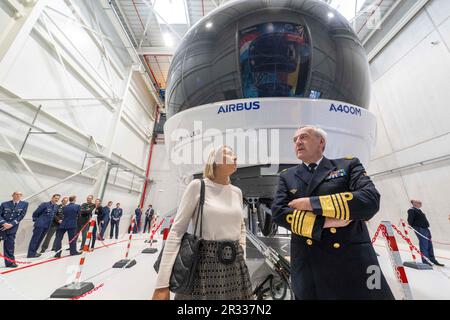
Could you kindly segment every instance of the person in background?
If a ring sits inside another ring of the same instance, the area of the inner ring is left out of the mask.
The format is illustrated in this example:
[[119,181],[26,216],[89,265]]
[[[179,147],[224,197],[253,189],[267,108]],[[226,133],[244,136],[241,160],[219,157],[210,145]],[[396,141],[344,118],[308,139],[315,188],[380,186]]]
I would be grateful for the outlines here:
[[141,220],[142,212],[140,205],[138,205],[138,206],[135,210],[135,224],[134,228],[133,233],[139,233],[140,231]]
[[104,238],[104,235],[110,220],[111,206],[112,208],[113,202],[111,201],[109,201],[107,205],[108,206],[103,207],[103,223],[101,226],[101,231],[99,237],[100,240],[102,241],[106,240]]
[[103,208],[101,205],[101,200],[96,198],[95,203],[95,207],[93,211],[93,216],[96,220],[96,224],[94,226],[92,234],[91,243],[91,251],[94,251],[95,243],[97,236],[97,229],[99,230],[101,229],[98,229],[97,225],[100,226],[103,224],[103,218],[104,216],[103,212]]
[[28,207],[28,202],[24,201],[21,201],[22,195],[21,191],[15,191],[12,195],[12,200],[4,202],[0,205],[0,242],[3,238],[4,243],[3,244],[5,260],[5,266],[9,268],[15,268],[18,266],[15,262],[14,252],[15,248],[15,239],[19,224],[26,214]]
[[[51,239],[56,232],[59,226],[63,219],[63,209],[67,204],[69,202],[69,198],[67,197],[63,197],[61,201],[61,203],[58,207],[57,211],[48,231],[41,247],[41,254],[45,252],[47,249],[49,245]],[[52,247],[52,251],[55,251],[55,247],[53,245]]]
[[115,231],[115,239],[118,239],[119,229],[120,219],[123,213],[122,207],[121,209],[120,207],[120,203],[117,203],[116,206],[117,207],[113,209],[111,213],[111,222],[110,235],[110,239],[112,239],[114,231]]
[[45,202],[41,203],[37,209],[33,212],[32,218],[34,225],[33,234],[29,246],[28,251],[27,258],[33,258],[41,256],[37,251],[49,228],[51,224],[58,209],[57,203],[60,198],[60,194],[54,194],[49,202]]
[[[434,252],[431,233],[429,229],[430,225],[425,215],[421,210],[422,202],[418,200],[411,200],[412,207],[408,211],[408,223],[415,231],[419,241],[420,250],[423,255],[427,258],[434,264],[438,266],[445,266],[438,262],[435,257]],[[423,256],[421,261],[425,264],[431,265]]]
[[80,251],[82,251],[86,241],[87,233],[89,228],[90,227],[86,225],[89,221],[92,216],[92,211],[94,210],[95,206],[93,199],[94,199],[93,195],[89,195],[87,198],[86,203],[81,204],[81,209],[80,214],[78,220],[78,228],[77,232],[81,232],[79,231],[82,230],[82,240],[80,248]]
[[149,232],[151,231],[152,223],[153,223],[152,219],[154,214],[154,208],[153,210],[151,203],[148,207],[148,208],[145,213],[145,220],[143,232],[144,233],[146,232],[147,224],[149,227]]
[[[243,198],[241,190],[235,186],[231,185],[230,177],[237,169],[237,159],[230,147],[224,146],[210,152],[204,171],[205,197],[202,224],[202,241],[199,251],[198,263],[193,280],[193,293],[188,295],[176,294],[174,299],[191,300],[250,300],[252,296],[252,288],[248,268],[245,261],[246,229],[243,217]],[[188,185],[180,203],[178,211],[171,229],[163,251],[159,271],[153,296],[153,300],[166,300],[170,298],[169,285],[174,263],[180,247],[183,236],[187,230],[190,222],[195,226],[201,190],[201,182],[198,178]],[[201,235],[198,227],[196,235]]]
[[67,231],[70,244],[70,255],[78,255],[82,253],[76,250],[76,239],[73,238],[76,236],[77,228],[77,224],[78,218],[80,214],[81,209],[80,205],[76,204],[76,196],[69,196],[69,204],[63,207],[62,214],[63,218],[61,223],[59,224],[55,239],[53,246],[56,252],[55,258],[61,258],[61,253],[60,251],[64,235]]

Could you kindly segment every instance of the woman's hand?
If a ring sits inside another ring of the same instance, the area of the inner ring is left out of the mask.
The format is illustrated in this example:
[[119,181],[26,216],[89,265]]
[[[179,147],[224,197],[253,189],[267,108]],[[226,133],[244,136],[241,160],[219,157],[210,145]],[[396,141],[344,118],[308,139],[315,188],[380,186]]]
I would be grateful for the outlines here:
[[152,300],[170,300],[170,293],[169,288],[158,288],[160,289],[155,289],[153,295]]

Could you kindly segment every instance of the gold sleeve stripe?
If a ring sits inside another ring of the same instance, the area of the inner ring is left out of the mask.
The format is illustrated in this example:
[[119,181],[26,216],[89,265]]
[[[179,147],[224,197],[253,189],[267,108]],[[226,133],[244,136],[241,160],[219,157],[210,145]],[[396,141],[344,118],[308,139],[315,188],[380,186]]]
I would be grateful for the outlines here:
[[302,231],[303,225],[304,220],[306,212],[305,211],[301,211],[301,216],[299,218],[299,222],[300,222],[297,228],[297,232],[301,235],[304,236]]
[[337,200],[338,201],[341,213],[341,217],[340,220],[346,220],[346,213],[344,205],[340,194],[337,194],[335,195]]
[[300,221],[302,216],[302,212],[301,211],[297,211],[296,218],[296,223],[293,229],[294,233],[298,234],[296,235],[301,235],[300,230],[300,224],[301,226]]
[[294,212],[293,221],[291,225],[291,232],[292,230],[295,234],[296,233],[298,222],[299,213],[296,209]]
[[350,220],[350,213],[348,203],[349,200],[350,202],[353,198],[353,195],[354,194],[346,192],[348,193],[341,193],[342,200],[343,200],[346,212],[346,219],[344,220]]
[[328,196],[320,196],[319,199],[321,205],[322,211],[322,215],[326,217],[335,218],[336,215],[336,211],[334,205],[333,206],[333,201],[330,195],[326,195]]
[[340,210],[336,195],[331,195],[333,202],[334,205],[336,209],[336,219],[341,219],[341,215],[345,214],[342,212],[341,214],[341,210]]
[[310,212],[305,212],[302,226],[302,235],[305,237],[312,238],[312,234],[314,225],[316,219],[316,215]]

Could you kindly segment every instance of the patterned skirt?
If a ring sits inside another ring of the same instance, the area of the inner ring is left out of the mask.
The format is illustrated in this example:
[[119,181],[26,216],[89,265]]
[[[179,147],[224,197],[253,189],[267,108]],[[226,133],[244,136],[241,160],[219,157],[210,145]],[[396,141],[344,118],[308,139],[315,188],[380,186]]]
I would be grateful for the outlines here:
[[200,255],[196,273],[193,284],[193,291],[191,295],[175,294],[175,300],[249,300],[253,299],[252,294],[252,286],[250,281],[250,277],[248,269],[244,259],[244,252],[238,241],[233,242],[237,252],[235,261],[230,264],[224,264],[218,260],[218,251],[220,242],[214,241],[209,241],[203,240],[200,249]]

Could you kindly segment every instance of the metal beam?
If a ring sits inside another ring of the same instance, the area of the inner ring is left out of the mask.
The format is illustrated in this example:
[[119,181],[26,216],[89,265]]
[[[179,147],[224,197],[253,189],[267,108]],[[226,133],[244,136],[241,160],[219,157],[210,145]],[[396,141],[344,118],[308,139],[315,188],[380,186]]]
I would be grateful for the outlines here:
[[188,1],[186,0],[184,0],[185,11],[185,15],[188,27],[188,30],[192,25],[189,13]]
[[370,63],[375,57],[384,47],[388,45],[391,40],[403,29],[406,25],[430,0],[417,0],[407,12],[401,18],[389,32],[384,36],[382,40],[378,42],[376,46],[367,54]]
[[24,6],[16,0],[5,0],[5,3],[14,11],[14,15],[16,19],[18,19],[22,17],[24,13]]
[[[28,163],[32,163],[52,169],[71,174],[78,172],[71,169],[62,167],[57,165],[31,156],[27,156],[23,155],[22,158]],[[114,181],[114,183],[110,183],[108,184],[129,191],[130,188],[129,185],[125,185]],[[12,150],[0,147],[0,153],[8,155],[14,157],[15,155]],[[89,175],[83,174],[79,175],[86,179],[96,182],[96,178]],[[133,192],[140,193],[139,190],[134,189]]]
[[175,51],[174,47],[141,47],[141,48],[137,50],[137,53],[141,55],[154,55],[159,56],[157,55],[169,56],[173,56],[175,52]]
[[[141,48],[142,44],[147,32],[150,22],[154,16],[154,15],[151,14],[152,12],[153,11],[149,9],[148,16],[142,36],[138,46],[138,51]],[[155,0],[151,5],[151,8],[153,9],[156,2]]]
[[149,2],[145,0],[142,0],[143,2],[149,9],[150,10],[161,19],[169,30],[181,40],[182,39],[184,35],[180,35],[158,12],[153,8],[151,4],[147,3]]
[[75,177],[92,168],[103,162],[101,161],[97,161],[97,162],[85,168],[84,169],[74,173],[71,175],[51,185],[40,190],[25,198],[24,200],[28,200],[42,193],[47,191],[52,188],[61,184]]
[[26,41],[27,41],[30,33],[40,16],[48,2],[48,0],[39,0],[33,7],[25,8],[25,14],[21,19],[17,21],[8,28],[2,31],[2,38],[0,38],[0,79],[4,79],[5,76],[10,70],[9,66],[13,65],[13,64]]
[[7,144],[12,152],[17,157],[20,162],[26,169],[31,175],[37,184],[40,188],[44,188],[43,186],[37,177],[24,159],[17,151],[11,142],[2,131],[0,134]]
[[139,64],[139,72],[143,75],[144,81],[148,87],[150,92],[155,100],[158,106],[162,108],[164,105],[164,103],[159,96],[159,91],[158,93],[149,76],[145,71],[146,69],[143,64],[135,48],[134,48],[132,40],[130,39],[123,26],[117,13],[114,8],[108,0],[101,0],[102,5],[108,17],[122,41],[130,56],[133,60],[133,63]]
[[[118,127],[122,118],[125,102],[125,97],[128,92],[132,77],[133,72],[133,68],[130,66],[128,75],[124,90],[122,95],[122,99],[119,106],[115,108],[112,125],[110,127],[108,131],[108,139],[106,143],[106,149],[105,156],[109,158],[112,155]],[[99,178],[97,182],[94,187],[94,193],[97,195],[103,195],[106,188],[108,182],[109,174],[111,167],[111,163],[106,163],[103,167],[99,172]]]
[[[57,118],[48,113],[44,110],[41,110],[40,115],[40,122],[45,125],[50,127],[59,133],[55,135],[57,139],[92,155],[98,157],[102,157],[107,161],[114,163],[118,162],[112,158],[119,158],[119,156],[113,153],[110,158],[106,158],[103,153],[87,147],[91,138],[91,136],[85,134],[76,129],[72,126],[66,124]],[[25,125],[42,132],[46,132],[47,131],[35,125],[29,123],[18,116],[10,113],[4,110],[0,109],[0,112],[12,118]],[[145,172],[145,169],[136,165],[128,160],[122,159],[121,167],[125,169],[131,170],[137,173]],[[35,115],[38,107],[29,102],[25,102],[21,105],[28,107],[28,111]],[[0,86],[0,94],[2,91],[12,96],[15,95]],[[101,152],[105,149],[103,146],[99,145]],[[145,178],[145,175],[141,174],[139,176]]]

